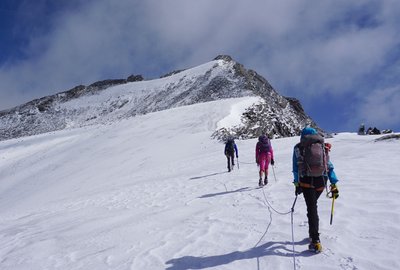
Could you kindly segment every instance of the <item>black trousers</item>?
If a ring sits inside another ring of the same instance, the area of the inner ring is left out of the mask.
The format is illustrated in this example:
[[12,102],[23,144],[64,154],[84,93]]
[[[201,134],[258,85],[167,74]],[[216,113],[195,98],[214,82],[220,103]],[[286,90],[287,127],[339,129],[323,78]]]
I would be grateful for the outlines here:
[[319,220],[317,202],[322,192],[323,191],[318,191],[314,188],[303,188],[303,193],[307,208],[307,215],[309,227],[309,235],[313,242],[319,240]]
[[226,155],[227,159],[227,165],[228,171],[231,171],[232,170],[234,165],[235,165],[234,162],[234,154],[231,155],[229,154]]

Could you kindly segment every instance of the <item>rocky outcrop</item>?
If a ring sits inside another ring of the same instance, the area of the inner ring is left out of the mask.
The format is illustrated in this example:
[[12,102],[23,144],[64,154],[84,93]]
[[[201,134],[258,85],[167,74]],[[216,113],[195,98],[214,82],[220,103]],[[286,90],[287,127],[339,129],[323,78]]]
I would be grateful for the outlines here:
[[127,82],[132,82],[143,81],[144,79],[142,75],[131,75],[127,78]]

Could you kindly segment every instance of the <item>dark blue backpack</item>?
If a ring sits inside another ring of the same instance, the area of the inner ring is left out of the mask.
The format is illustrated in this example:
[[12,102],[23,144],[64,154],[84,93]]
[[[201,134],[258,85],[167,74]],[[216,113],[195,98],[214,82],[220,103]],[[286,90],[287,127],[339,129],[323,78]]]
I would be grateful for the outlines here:
[[268,137],[264,135],[259,137],[260,148],[260,152],[262,153],[266,153],[270,152],[270,141]]
[[226,152],[230,154],[234,154],[235,150],[235,143],[233,139],[228,139],[228,140],[226,144]]

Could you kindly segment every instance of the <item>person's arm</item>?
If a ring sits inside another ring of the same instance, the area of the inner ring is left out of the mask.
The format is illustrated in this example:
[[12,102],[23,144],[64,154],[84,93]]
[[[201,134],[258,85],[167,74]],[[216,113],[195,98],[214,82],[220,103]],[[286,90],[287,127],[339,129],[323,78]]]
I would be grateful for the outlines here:
[[296,183],[294,184],[298,183],[298,168],[296,152],[296,147],[295,147],[293,152],[292,161],[292,169],[294,180],[293,182]]
[[335,184],[339,181],[334,171],[334,167],[332,162],[330,160],[328,163],[328,177],[330,181],[331,184]]
[[255,150],[255,156],[256,162],[258,165],[259,161],[259,142],[257,142]]
[[340,180],[338,180],[336,175],[334,171],[334,167],[332,163],[329,160],[328,165],[328,177],[330,181],[331,185],[330,186],[330,191],[332,198],[337,199],[339,196],[339,190],[336,184]]
[[238,158],[238,149],[236,144],[234,144],[234,146],[236,153],[236,158]]

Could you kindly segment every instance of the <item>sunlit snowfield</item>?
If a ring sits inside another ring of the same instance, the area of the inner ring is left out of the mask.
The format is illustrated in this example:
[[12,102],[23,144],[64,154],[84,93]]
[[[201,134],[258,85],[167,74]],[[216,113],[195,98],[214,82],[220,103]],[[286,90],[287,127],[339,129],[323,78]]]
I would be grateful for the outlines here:
[[240,114],[241,104],[248,104],[249,98],[223,100],[189,106],[149,114],[110,124],[67,130],[0,142],[0,269],[168,269],[173,270],[202,269],[400,269],[398,246],[400,238],[400,174],[397,168],[400,163],[400,140],[374,142],[380,136],[359,136],[354,133],[339,134],[328,140],[332,145],[331,159],[338,175],[340,196],[335,204],[333,225],[329,225],[331,200],[322,195],[319,201],[320,227],[323,252],[315,256],[307,250],[308,227],[304,199],[299,196],[293,212],[294,252],[292,244],[292,229],[290,209],[295,199],[291,166],[292,149],[300,137],[271,140],[276,155],[274,171],[270,171],[270,183],[264,189],[257,189],[258,171],[254,161],[256,140],[236,141],[239,149],[239,166],[231,173],[227,172],[223,144],[209,138],[213,131],[223,123],[235,122]]

